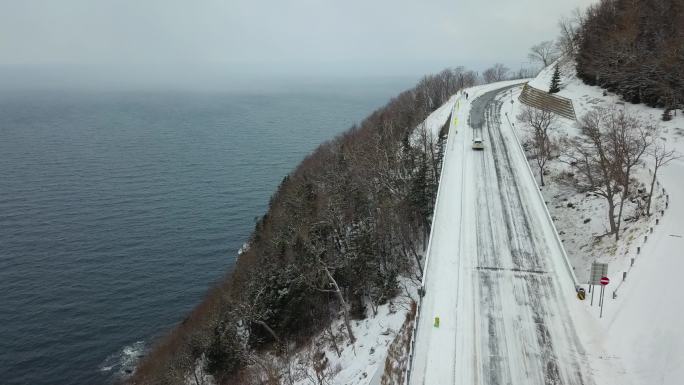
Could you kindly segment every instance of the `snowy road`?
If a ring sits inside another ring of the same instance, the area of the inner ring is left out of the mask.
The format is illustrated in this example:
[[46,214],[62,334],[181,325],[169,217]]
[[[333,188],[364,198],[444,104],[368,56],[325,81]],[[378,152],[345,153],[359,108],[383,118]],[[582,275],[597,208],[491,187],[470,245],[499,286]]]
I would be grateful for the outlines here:
[[[566,384],[570,385],[593,384],[584,363],[583,353],[566,304],[574,298],[574,284],[566,265],[523,155],[508,123],[501,123],[501,105],[510,100],[505,88],[490,85],[470,91],[472,104],[461,100],[454,111],[430,245],[425,284],[426,293],[421,306],[410,380],[411,384],[445,385]],[[483,137],[485,151],[473,151],[470,147],[474,136]],[[439,317],[439,327],[435,326],[435,317]]]

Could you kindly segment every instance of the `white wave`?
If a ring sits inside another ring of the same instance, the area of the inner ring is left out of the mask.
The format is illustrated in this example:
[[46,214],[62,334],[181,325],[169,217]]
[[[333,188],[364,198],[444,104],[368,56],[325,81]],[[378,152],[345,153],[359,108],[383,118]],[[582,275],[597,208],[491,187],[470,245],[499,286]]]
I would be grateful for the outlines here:
[[123,348],[107,357],[100,366],[99,370],[103,372],[110,372],[121,377],[126,377],[133,373],[138,362],[142,358],[146,352],[146,347],[144,341],[137,341],[129,345],[123,347]]

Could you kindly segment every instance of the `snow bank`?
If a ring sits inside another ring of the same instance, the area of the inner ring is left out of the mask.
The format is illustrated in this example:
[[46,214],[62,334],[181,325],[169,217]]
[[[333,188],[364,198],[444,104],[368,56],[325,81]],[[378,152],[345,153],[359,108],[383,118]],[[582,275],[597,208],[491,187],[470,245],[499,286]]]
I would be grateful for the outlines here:
[[427,130],[429,130],[435,138],[438,137],[440,131],[447,121],[449,117],[458,98],[458,95],[453,95],[447,102],[432,113],[427,117],[423,124],[424,124]]
[[[590,194],[580,194],[552,178],[565,168],[555,161],[550,168],[550,182],[542,191],[580,282],[586,282],[591,261],[597,260],[609,263],[609,275],[611,282],[607,289],[603,318],[599,318],[598,308],[589,306],[588,301],[575,303],[576,324],[588,355],[594,357],[592,366],[599,384],[606,383],[662,384],[669,385],[681,384],[684,377],[684,331],[681,326],[684,318],[684,308],[681,304],[681,280],[679,275],[684,269],[684,259],[681,251],[684,246],[684,207],[681,200],[684,196],[684,160],[672,163],[660,172],[657,198],[655,202],[656,212],[665,211],[664,217],[658,214],[651,217],[625,223],[622,239],[616,243],[611,236],[599,238],[608,228],[604,199]],[[587,86],[575,76],[574,62],[561,62],[562,83],[559,95],[573,100],[578,118],[595,108],[619,105],[662,128],[661,140],[684,155],[684,118],[681,110],[669,123],[661,121],[662,110],[625,103],[616,95],[597,87]],[[553,65],[541,71],[538,77],[529,84],[543,90],[548,88],[553,71]],[[578,131],[577,123],[562,119],[561,133],[576,135]],[[650,181],[648,164],[636,174],[641,182]],[[507,109],[510,116],[515,117],[519,111],[519,102]],[[623,272],[628,272],[627,280],[622,282]],[[665,209],[668,194],[670,203]],[[611,295],[618,288],[615,298]],[[588,319],[581,314],[590,314]]]
[[453,95],[448,101],[430,114],[422,123],[415,127],[410,137],[410,143],[415,146],[420,145],[421,137],[424,133],[431,140],[436,143],[442,128],[447,122],[456,103],[459,95]]

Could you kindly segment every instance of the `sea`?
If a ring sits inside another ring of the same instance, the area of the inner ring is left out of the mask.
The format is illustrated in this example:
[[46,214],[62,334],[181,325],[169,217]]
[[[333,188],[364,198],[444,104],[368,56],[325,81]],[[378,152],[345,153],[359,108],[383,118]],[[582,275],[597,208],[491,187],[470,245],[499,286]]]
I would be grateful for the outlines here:
[[179,322],[200,300],[209,287],[232,268],[237,253],[253,229],[256,218],[264,213],[271,195],[284,176],[321,143],[344,131],[411,85],[412,79],[368,79],[288,86],[251,92],[184,91],[0,90],[0,383],[7,385],[88,385],[113,383],[131,371],[153,341]]

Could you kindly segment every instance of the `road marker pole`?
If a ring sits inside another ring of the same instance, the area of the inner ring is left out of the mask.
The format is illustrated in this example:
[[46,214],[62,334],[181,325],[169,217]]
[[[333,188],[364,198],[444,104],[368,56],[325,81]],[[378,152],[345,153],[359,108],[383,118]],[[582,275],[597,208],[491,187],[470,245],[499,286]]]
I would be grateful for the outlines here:
[[604,300],[605,286],[609,284],[610,280],[608,277],[604,276],[600,279],[601,288],[600,303],[600,318],[602,318],[602,314],[604,305]]

